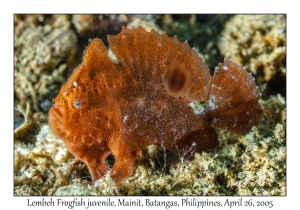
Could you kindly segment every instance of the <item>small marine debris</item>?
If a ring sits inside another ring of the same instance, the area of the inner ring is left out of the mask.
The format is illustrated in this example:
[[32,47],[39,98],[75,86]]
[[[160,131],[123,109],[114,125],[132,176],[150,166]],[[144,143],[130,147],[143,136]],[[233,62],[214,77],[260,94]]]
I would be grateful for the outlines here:
[[30,103],[27,102],[26,107],[26,111],[19,107],[15,107],[14,110],[14,140],[17,141],[21,141],[27,143],[34,143],[35,141],[35,135],[37,132],[39,127],[37,123],[34,119],[32,115],[32,113],[30,109]]

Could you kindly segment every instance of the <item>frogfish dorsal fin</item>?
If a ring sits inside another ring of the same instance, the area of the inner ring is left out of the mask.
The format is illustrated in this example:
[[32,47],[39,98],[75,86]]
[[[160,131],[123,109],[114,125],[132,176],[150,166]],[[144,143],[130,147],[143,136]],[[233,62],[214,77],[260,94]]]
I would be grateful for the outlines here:
[[172,97],[185,99],[189,102],[197,100],[198,101],[204,101],[208,99],[209,90],[212,78],[207,67],[203,64],[202,59],[198,57],[197,53],[185,42],[181,42],[176,38],[169,38],[166,33],[159,35],[153,29],[151,32],[147,32],[141,27],[134,29],[123,28],[120,34],[109,36],[108,39],[110,46],[117,57],[120,63],[123,67],[123,71],[127,71],[134,83],[138,84],[142,88],[146,87],[144,83],[161,84],[164,91],[165,91]]

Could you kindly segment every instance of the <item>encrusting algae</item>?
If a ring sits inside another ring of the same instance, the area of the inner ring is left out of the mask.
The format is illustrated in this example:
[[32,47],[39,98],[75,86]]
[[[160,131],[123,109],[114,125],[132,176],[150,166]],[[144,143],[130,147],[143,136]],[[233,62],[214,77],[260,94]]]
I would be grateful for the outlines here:
[[[260,103],[264,111],[264,116],[258,127],[252,128],[250,132],[244,136],[240,136],[221,129],[216,129],[220,145],[211,151],[199,153],[195,152],[192,143],[190,146],[176,152],[179,156],[175,155],[166,148],[165,142],[158,143],[158,146],[149,146],[141,151],[141,155],[135,160],[132,175],[120,182],[118,188],[108,172],[101,179],[93,183],[87,167],[84,163],[69,165],[73,157],[63,142],[54,135],[48,125],[40,125],[42,129],[38,135],[35,142],[27,143],[20,141],[15,141],[15,195],[22,195],[285,195],[286,173],[285,129],[286,125],[285,111],[285,98],[279,95],[262,99]],[[197,106],[216,108],[217,105],[212,97],[207,103],[198,103]],[[105,163],[111,168],[114,164],[114,157],[108,156]],[[180,83],[166,82],[172,86],[171,90],[180,90]],[[76,80],[77,84],[72,82],[73,87],[80,87],[80,82]],[[124,116],[121,122],[130,120],[129,116]]]
[[[14,67],[14,102],[25,109],[26,103],[29,102],[36,119],[41,120],[45,119],[44,112],[48,111],[51,105],[51,100],[57,94],[60,87],[65,81],[65,77],[67,76],[68,68],[73,62],[76,49],[77,39],[76,35],[70,28],[70,24],[67,20],[67,16],[56,16],[51,24],[38,25],[33,21],[25,21],[19,20],[19,21],[15,28],[15,37],[14,46],[15,50]],[[42,15],[40,18],[36,18],[42,23],[45,21]],[[20,16],[16,15],[15,20],[16,22]]]
[[284,15],[237,15],[228,21],[222,34],[218,45],[222,54],[223,54],[225,58],[232,58],[233,61],[238,63],[243,66],[249,71],[256,76],[257,81],[257,85],[261,86],[261,90],[264,90],[264,94],[275,94],[279,93],[283,95],[285,94],[286,78],[286,65],[285,61],[286,57],[286,21]]

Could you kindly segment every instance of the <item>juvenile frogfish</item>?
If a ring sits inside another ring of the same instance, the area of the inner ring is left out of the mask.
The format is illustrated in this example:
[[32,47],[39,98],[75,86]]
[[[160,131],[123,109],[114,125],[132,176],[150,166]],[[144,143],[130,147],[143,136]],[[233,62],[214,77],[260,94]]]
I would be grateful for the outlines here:
[[[257,126],[262,118],[263,110],[258,102],[260,95],[253,78],[240,66],[228,60],[216,67],[213,76],[195,51],[185,42],[181,42],[175,37],[171,38],[165,33],[160,35],[154,31],[147,32],[141,27],[134,29],[123,28],[119,34],[107,37],[111,48],[118,60],[113,62],[108,55],[106,47],[101,40],[97,39],[92,40],[86,50],[82,62],[73,73],[67,82],[62,87],[49,112],[49,124],[56,135],[61,138],[69,150],[75,157],[72,163],[83,161],[88,167],[93,180],[99,180],[107,171],[115,182],[116,186],[125,178],[129,177],[133,173],[134,161],[141,153],[142,149],[150,145],[162,145],[167,149],[178,155],[186,148],[194,148],[187,151],[186,157],[190,156],[192,152],[200,152],[213,149],[219,144],[218,135],[214,128],[223,129],[241,135],[247,134],[253,126]],[[112,153],[115,158],[115,162],[111,170],[104,161]]]

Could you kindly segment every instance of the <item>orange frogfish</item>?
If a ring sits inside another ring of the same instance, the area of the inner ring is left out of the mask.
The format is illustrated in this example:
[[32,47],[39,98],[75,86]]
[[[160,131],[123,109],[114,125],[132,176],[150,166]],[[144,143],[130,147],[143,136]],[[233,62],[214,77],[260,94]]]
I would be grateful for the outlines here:
[[[162,145],[179,156],[184,148],[194,147],[192,151],[188,149],[186,153],[206,151],[214,148],[219,144],[218,135],[214,128],[223,129],[241,135],[247,134],[253,126],[257,126],[261,120],[263,113],[262,107],[258,102],[260,94],[251,75],[240,66],[228,60],[216,67],[213,76],[195,51],[185,42],[181,42],[175,37],[171,38],[165,33],[160,35],[154,31],[147,32],[141,27],[134,29],[123,28],[119,34],[108,37],[109,45],[119,61],[114,63],[108,55],[107,49],[101,40],[97,39],[92,40],[85,52],[82,62],[69,79],[62,87],[49,112],[49,124],[56,135],[61,138],[69,150],[75,157],[72,163],[83,161],[88,167],[93,180],[98,180],[108,172],[115,181],[116,187],[125,178],[130,176],[133,172],[135,159],[141,154],[142,149],[150,145]],[[111,171],[104,161],[111,153],[115,156],[115,162]],[[193,154],[184,154],[188,157]]]

